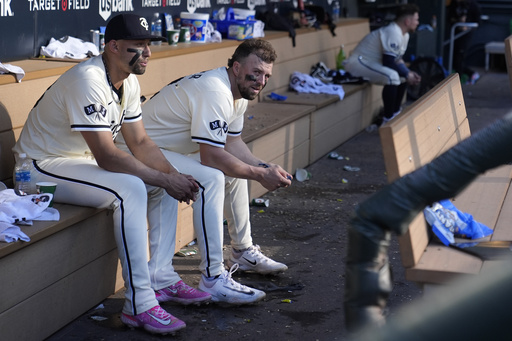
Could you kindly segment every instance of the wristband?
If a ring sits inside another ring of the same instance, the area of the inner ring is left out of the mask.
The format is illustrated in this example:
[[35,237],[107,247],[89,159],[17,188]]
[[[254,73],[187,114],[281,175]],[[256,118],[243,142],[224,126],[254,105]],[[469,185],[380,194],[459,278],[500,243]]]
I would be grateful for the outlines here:
[[271,166],[269,164],[265,163],[260,163],[257,165],[264,168],[268,168]]

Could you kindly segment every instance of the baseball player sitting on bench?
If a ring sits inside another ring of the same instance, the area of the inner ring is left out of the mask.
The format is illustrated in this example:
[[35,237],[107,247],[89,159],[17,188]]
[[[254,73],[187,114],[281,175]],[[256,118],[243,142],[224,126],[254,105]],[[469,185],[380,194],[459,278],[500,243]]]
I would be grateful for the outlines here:
[[[25,153],[32,159],[35,170],[32,174],[34,181],[51,181],[58,184],[54,201],[77,205],[112,209],[114,230],[125,286],[125,301],[121,317],[122,322],[131,327],[141,327],[153,333],[173,333],[185,327],[185,323],[170,314],[160,307],[155,290],[164,289],[173,290],[184,303],[197,303],[210,300],[210,295],[185,285],[175,273],[172,266],[176,231],[168,222],[177,220],[178,200],[188,202],[193,200],[198,190],[197,182],[189,175],[182,175],[174,169],[156,145],[147,135],[141,119],[140,88],[135,74],[144,74],[150,55],[150,41],[163,38],[150,35],[146,18],[133,14],[121,14],[111,19],[107,25],[105,36],[105,53],[80,63],[62,75],[42,96],[31,111],[17,143],[13,149],[15,153]],[[114,141],[120,130],[132,154],[124,152],[115,146]],[[148,241],[147,220],[150,226],[149,234],[150,256],[149,264],[147,259]]]
[[388,25],[369,33],[355,48],[345,63],[345,70],[354,76],[363,77],[373,83],[384,85],[382,95],[384,109],[382,119],[383,124],[400,114],[401,106],[408,84],[413,85],[419,84],[421,77],[415,72],[408,69],[402,58],[406,51],[409,39],[409,34],[415,31],[419,23],[418,14],[419,8],[414,4],[405,4],[398,7],[395,20]]
[[[214,301],[238,304],[254,302],[263,298],[266,293],[241,286],[231,278],[231,274],[238,269],[263,274],[277,273],[287,270],[287,266],[272,260],[261,253],[259,246],[252,244],[248,188],[248,179],[257,181],[270,191],[291,185],[292,176],[277,164],[269,164],[253,155],[241,138],[244,116],[249,100],[256,98],[271,76],[276,53],[270,43],[257,39],[249,39],[240,44],[228,62],[228,67],[223,67],[183,77],[170,83],[143,105],[143,121],[148,134],[162,150],[163,154],[180,172],[192,175],[199,183],[199,194],[193,205],[193,221],[201,257],[200,268],[202,275],[198,288],[211,294]],[[232,252],[227,261],[230,271],[225,270],[223,258],[223,226],[224,216],[227,221],[229,234],[231,239]],[[118,142],[123,142],[121,135]]]

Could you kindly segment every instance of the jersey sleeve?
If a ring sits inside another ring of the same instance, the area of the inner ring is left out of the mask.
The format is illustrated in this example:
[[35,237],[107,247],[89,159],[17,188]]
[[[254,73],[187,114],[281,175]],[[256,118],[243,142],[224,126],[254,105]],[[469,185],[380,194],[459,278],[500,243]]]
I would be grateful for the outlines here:
[[398,31],[396,25],[390,24],[386,28],[381,30],[381,34],[382,52],[385,55],[390,55],[396,58],[400,57],[404,52],[402,47],[403,43],[403,36],[399,30]]
[[203,94],[200,101],[191,104],[192,119],[191,124],[191,140],[198,143],[204,143],[223,148],[225,146],[227,135],[230,130],[228,113],[233,111],[232,97],[226,95],[225,93],[216,91],[210,91]]
[[64,110],[67,112],[72,131],[110,131],[110,122],[108,121],[107,112],[109,104],[108,100],[107,87],[102,86],[101,82],[93,79],[80,79],[68,85],[65,93]]

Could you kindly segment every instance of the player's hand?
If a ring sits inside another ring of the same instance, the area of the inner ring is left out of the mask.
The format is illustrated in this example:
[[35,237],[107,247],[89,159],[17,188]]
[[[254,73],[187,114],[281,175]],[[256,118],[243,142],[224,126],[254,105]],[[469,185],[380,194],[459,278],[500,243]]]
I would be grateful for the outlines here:
[[199,190],[199,187],[196,181],[191,175],[177,173],[167,175],[168,184],[164,187],[167,193],[174,198],[180,202],[186,202],[188,205],[191,201],[195,201]]
[[259,183],[269,191],[273,191],[279,188],[291,186],[291,180],[293,179],[292,175],[287,172],[278,165],[274,164],[269,164],[269,168],[265,168],[265,175],[264,173],[263,178]]
[[418,85],[421,81],[421,76],[417,73],[413,71],[410,71],[407,76],[407,83],[410,85]]

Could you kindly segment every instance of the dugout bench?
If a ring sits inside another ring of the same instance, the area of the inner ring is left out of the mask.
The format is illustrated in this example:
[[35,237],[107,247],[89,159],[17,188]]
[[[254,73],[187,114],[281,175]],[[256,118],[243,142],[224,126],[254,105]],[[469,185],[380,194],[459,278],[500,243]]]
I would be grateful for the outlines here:
[[[398,117],[379,129],[387,174],[390,182],[411,172],[432,160],[457,143],[470,136],[470,130],[465,108],[463,95],[458,74],[452,74],[410,106]],[[461,250],[444,245],[432,236],[431,229],[421,212],[411,223],[407,232],[403,235],[398,237],[402,261],[406,279],[424,286],[443,284],[462,276],[477,275],[496,264],[494,259],[488,260]],[[510,224],[512,214],[508,208],[512,203],[512,196],[509,191],[512,175],[512,165],[504,165],[481,175],[452,200],[459,210],[472,214],[474,219],[493,229],[494,233],[485,240],[498,242],[512,240],[512,229]]]

